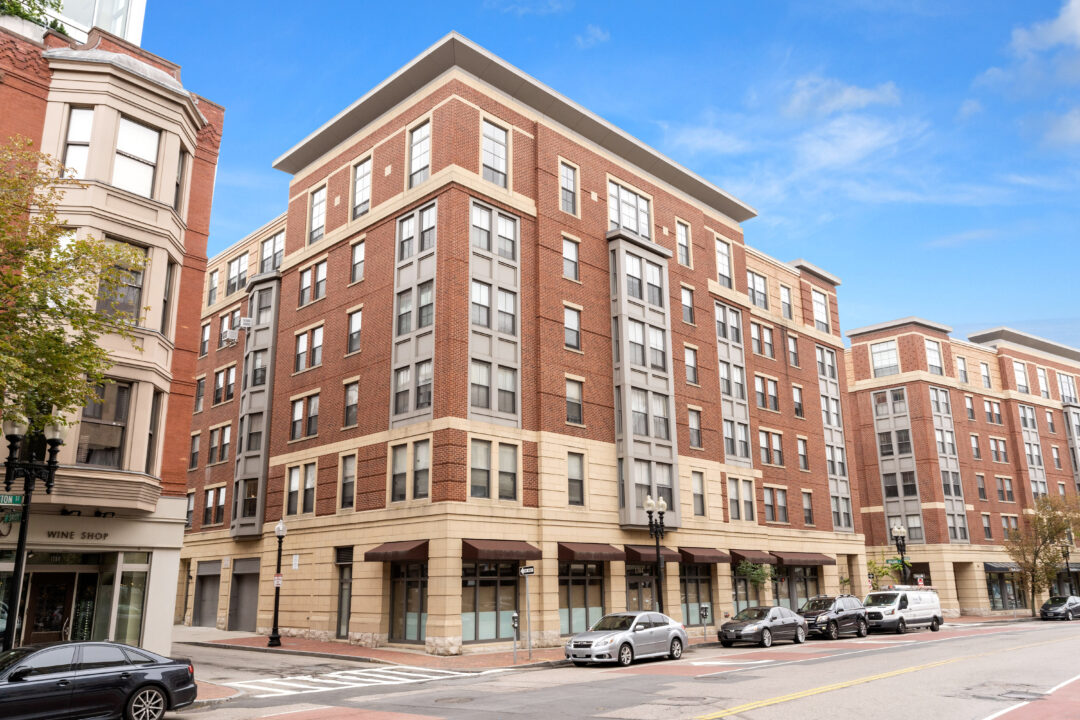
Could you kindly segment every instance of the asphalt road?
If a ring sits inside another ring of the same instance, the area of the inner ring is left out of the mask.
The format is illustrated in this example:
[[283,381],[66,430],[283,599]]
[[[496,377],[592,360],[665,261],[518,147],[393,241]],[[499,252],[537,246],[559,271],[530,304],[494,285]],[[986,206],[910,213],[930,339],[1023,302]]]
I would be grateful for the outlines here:
[[[625,669],[609,667],[565,667],[450,676],[421,671],[291,657],[282,668],[280,656],[273,656],[273,676],[281,682],[250,685],[239,698],[204,710],[170,715],[178,720],[245,720],[275,716],[287,720],[512,720],[531,718],[642,720],[717,720],[731,717],[746,720],[893,719],[913,714],[938,720],[1019,720],[1080,718],[1080,624],[1028,622],[1001,626],[947,626],[940,632],[919,631],[903,635],[873,635],[867,639],[811,640],[803,645],[779,644],[768,650],[751,647],[697,649],[687,652],[680,661],[646,661]],[[241,651],[208,649],[221,671],[267,679],[270,667],[256,667],[263,655]],[[198,648],[189,648],[199,667],[205,667]],[[198,673],[208,681],[214,673],[207,667]]]

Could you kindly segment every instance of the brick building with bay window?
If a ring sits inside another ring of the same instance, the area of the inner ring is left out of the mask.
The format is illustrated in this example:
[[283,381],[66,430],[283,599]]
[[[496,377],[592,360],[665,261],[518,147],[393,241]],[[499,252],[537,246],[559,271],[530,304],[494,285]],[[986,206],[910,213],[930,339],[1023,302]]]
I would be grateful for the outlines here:
[[[838,321],[837,278],[805,261],[780,262],[744,244],[741,223],[755,216],[752,208],[459,35],[451,33],[279,158],[274,167],[292,175],[286,213],[210,262],[202,312],[201,407],[191,431],[189,521],[179,602],[189,623],[265,631],[271,625],[276,522],[286,523],[281,632],[370,644],[413,643],[449,655],[472,643],[509,642],[511,612],[526,609],[520,565],[537,568],[529,587],[533,644],[551,647],[608,611],[654,607],[658,585],[643,503],[647,495],[667,501],[662,596],[666,613],[698,626],[700,606],[709,606],[711,628],[740,606],[773,601],[796,608],[808,595],[865,590],[864,544],[849,446],[843,343]],[[774,566],[775,580],[757,588],[736,572],[743,560]]]

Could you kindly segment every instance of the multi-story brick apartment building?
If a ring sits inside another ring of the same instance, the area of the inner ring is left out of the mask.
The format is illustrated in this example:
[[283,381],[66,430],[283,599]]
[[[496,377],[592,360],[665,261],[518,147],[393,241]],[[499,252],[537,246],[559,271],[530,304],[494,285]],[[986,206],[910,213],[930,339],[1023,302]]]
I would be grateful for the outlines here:
[[[1077,441],[1080,436],[1080,404],[1076,390],[1080,367],[1080,350],[1007,328],[978,332],[965,341],[950,337],[951,327],[912,317],[850,331],[849,372],[855,455],[869,556],[881,562],[883,556],[893,556],[891,527],[905,525],[912,573],[938,588],[944,608],[954,613],[979,614],[1028,606],[1015,567],[1001,545],[1007,530],[1017,528],[1037,497],[1047,494],[1073,495],[1078,489]],[[1066,592],[1068,584],[1063,561],[1055,591]],[[1080,577],[1073,562],[1072,588],[1080,588]]]
[[[847,457],[844,358],[834,276],[804,261],[782,263],[744,244],[741,223],[755,215],[751,208],[476,45],[451,33],[278,159],[274,167],[292,174],[287,213],[211,262],[219,271],[203,316],[205,396],[225,387],[195,420],[190,482],[192,518],[185,545],[187,606],[195,623],[269,629],[273,604],[274,525],[283,518],[286,528],[281,630],[370,644],[417,643],[436,653],[458,653],[465,644],[510,640],[512,611],[527,608],[519,565],[536,567],[528,590],[533,640],[551,646],[608,611],[653,606],[657,581],[643,503],[647,495],[667,501],[662,597],[666,612],[696,626],[700,604],[711,606],[710,626],[741,604],[773,601],[795,606],[810,594],[865,588],[864,546]],[[774,565],[776,580],[757,589],[735,572],[742,560]],[[245,459],[221,451],[225,436],[240,450],[255,426],[262,458],[231,474]],[[258,367],[270,377],[261,404],[244,404]],[[264,314],[247,309],[263,290],[281,301]],[[223,328],[248,326],[231,346],[214,347]],[[251,338],[276,322],[276,340]]]
[[[75,233],[129,243],[147,253],[146,271],[133,275],[122,304],[139,318],[135,346],[115,336],[102,338],[115,362],[100,393],[104,402],[88,406],[69,429],[53,494],[34,495],[19,642],[112,638],[168,653],[185,513],[187,439],[195,387],[193,382],[198,332],[198,294],[201,289],[214,176],[223,120],[222,108],[186,90],[180,81],[180,67],[100,29],[93,29],[83,44],[18,18],[0,18],[0,142],[18,134],[32,140],[38,148],[62,160],[83,183],[67,191],[58,210]],[[18,534],[12,524],[0,524],[0,590],[6,598]]]

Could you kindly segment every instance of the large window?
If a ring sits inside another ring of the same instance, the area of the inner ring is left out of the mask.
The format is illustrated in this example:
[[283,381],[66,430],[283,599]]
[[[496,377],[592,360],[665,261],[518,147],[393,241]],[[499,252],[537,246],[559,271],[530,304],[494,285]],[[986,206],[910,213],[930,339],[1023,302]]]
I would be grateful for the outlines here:
[[609,230],[622,229],[635,233],[644,238],[651,237],[650,200],[624,187],[613,181],[609,181],[608,203],[609,217]]
[[568,490],[568,505],[584,506],[584,454],[569,452],[567,462]]
[[246,285],[248,265],[248,255],[245,251],[245,253],[229,262],[227,268],[227,282],[226,297],[238,291],[243,290]]
[[518,562],[468,562],[462,564],[462,591],[461,606],[462,642],[471,642],[503,639],[508,640],[513,637],[512,616],[518,608]]
[[563,237],[563,274],[566,278],[577,281],[580,280],[579,257],[579,243]]
[[564,162],[560,163],[560,193],[561,209],[565,212],[572,214],[577,214],[577,170],[572,166]]
[[830,330],[828,297],[823,293],[816,290],[812,290],[813,311],[816,329],[823,332],[829,332]]
[[603,577],[603,562],[561,562],[558,567],[559,573],[559,599],[560,634],[568,635],[586,631],[604,615]]
[[724,287],[730,288],[733,286],[732,281],[731,254],[730,246],[727,242],[717,238],[715,241],[718,283]]
[[680,265],[689,266],[691,262],[690,247],[690,229],[688,225],[682,222],[676,221],[677,259]]
[[583,424],[583,384],[581,381],[566,379],[566,411],[567,409],[566,422],[573,424]]
[[122,117],[119,123],[112,184],[117,187],[147,197],[152,197],[160,136],[158,131]]
[[1024,592],[1024,584],[1020,575],[1016,573],[1005,573],[991,572],[986,574],[988,596],[992,610],[1007,610],[1023,608],[1027,607],[1026,598]]
[[482,175],[484,179],[492,182],[502,187],[507,187],[507,146],[508,134],[506,130],[487,121],[483,121],[482,156]]
[[[103,286],[99,291],[97,306],[97,312],[114,317],[125,317],[130,323],[139,324],[142,309],[142,297],[144,274],[141,262],[137,268],[119,268],[119,282],[115,289],[115,294],[109,295]],[[146,252],[145,248],[128,245],[139,255],[140,259],[145,258]]]
[[428,178],[430,173],[430,122],[426,122],[411,131],[410,138],[409,187],[414,187]]
[[371,197],[371,159],[370,157],[357,164],[354,168],[353,213],[353,218],[357,218],[369,210]]
[[72,108],[69,114],[68,130],[65,148],[64,164],[66,167],[65,176],[76,179],[81,179],[85,178],[93,117],[94,112],[92,108]]
[[939,375],[943,375],[943,364],[940,345],[937,341],[926,339],[924,340],[925,346],[929,373]]
[[109,382],[96,387],[97,400],[87,404],[83,410],[80,426],[76,461],[81,464],[123,469],[123,460],[130,401],[134,385],[124,382]]
[[895,339],[870,345],[870,349],[874,377],[881,377],[900,373],[899,363]]
[[259,273],[266,273],[279,268],[283,259],[284,245],[284,231],[280,231],[273,236],[261,242],[260,253],[260,262]]
[[712,565],[680,563],[680,593],[682,609],[683,624],[688,625],[701,623],[700,610],[703,606],[708,609],[708,616],[711,621],[716,619],[712,611],[712,592],[711,573]]
[[390,569],[391,589],[390,633],[389,640],[396,642],[424,642],[426,637],[428,564],[419,562],[391,563]]
[[765,277],[749,270],[747,274],[748,293],[751,303],[763,309],[768,309],[768,299],[767,282]]

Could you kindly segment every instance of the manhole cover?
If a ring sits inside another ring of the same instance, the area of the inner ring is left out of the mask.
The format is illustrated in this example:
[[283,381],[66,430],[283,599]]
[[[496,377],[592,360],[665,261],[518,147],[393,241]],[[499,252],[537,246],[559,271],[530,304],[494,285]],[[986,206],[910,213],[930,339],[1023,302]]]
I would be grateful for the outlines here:
[[444,698],[437,698],[433,701],[437,703],[456,704],[463,704],[471,702],[475,699],[471,697],[446,697]]
[[1045,695],[1042,693],[1031,692],[1016,690],[1001,694],[1000,697],[1010,699],[1028,701],[1041,699]]

